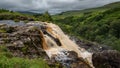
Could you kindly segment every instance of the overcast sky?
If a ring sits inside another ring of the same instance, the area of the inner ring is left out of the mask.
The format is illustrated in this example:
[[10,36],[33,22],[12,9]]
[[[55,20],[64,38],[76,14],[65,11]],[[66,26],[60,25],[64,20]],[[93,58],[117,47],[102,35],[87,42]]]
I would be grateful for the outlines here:
[[27,11],[42,12],[47,11],[47,10],[52,13],[57,13],[70,10],[79,10],[83,9],[96,7],[104,5],[110,3],[118,1],[120,1],[120,0],[1,0],[0,3],[0,8],[4,8],[16,11]]

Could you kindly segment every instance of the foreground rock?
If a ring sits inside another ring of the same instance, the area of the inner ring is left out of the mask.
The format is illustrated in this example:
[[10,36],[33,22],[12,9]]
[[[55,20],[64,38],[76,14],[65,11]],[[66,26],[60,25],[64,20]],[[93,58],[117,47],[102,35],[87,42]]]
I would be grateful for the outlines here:
[[43,51],[41,44],[41,39],[39,34],[39,30],[38,30],[33,26],[25,25],[27,26],[13,26],[5,25],[1,25],[0,30],[1,30],[0,35],[0,45],[4,45],[7,46],[8,49],[12,52],[14,56],[22,57],[35,58],[42,57],[46,56],[45,51]]
[[113,50],[109,50],[107,51],[100,52],[98,53],[94,53],[93,56],[93,60],[92,58],[94,66],[97,68],[120,68],[120,52]]

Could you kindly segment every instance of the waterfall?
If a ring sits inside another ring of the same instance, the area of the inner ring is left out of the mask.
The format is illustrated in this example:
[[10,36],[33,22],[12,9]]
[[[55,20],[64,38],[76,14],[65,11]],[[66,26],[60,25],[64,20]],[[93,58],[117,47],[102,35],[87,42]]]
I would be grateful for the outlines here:
[[92,68],[94,68],[92,64],[92,53],[87,52],[84,48],[81,48],[73,41],[66,35],[64,33],[60,28],[60,27],[52,23],[45,23],[45,21],[42,25],[42,27],[40,31],[40,35],[42,39],[42,44],[43,48],[48,56],[50,57],[48,58],[53,58],[57,61],[61,63],[68,68],[70,68],[69,65],[71,63],[66,61],[74,61],[74,59],[70,57],[69,56],[70,52],[69,54],[69,51],[73,51],[77,53],[78,55],[78,57],[82,57],[88,65]]

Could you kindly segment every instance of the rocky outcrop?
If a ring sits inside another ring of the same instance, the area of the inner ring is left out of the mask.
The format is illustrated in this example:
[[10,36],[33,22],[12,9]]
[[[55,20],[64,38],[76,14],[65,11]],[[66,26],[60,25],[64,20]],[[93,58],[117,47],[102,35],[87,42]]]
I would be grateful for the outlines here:
[[1,25],[0,30],[4,32],[1,32],[0,35],[0,45],[4,45],[12,52],[14,56],[22,57],[35,58],[42,57],[46,56],[44,49],[43,51],[41,44],[42,46],[42,38],[40,34],[41,34],[40,32],[36,27],[28,25],[22,26],[13,26],[5,25]]
[[75,41],[79,46],[87,50],[87,51],[92,53],[101,52],[105,50],[111,50],[113,49],[109,46],[105,45],[101,45],[97,43],[88,41],[86,40],[82,40],[77,38],[73,36],[71,36],[70,39]]
[[96,68],[120,68],[120,52],[113,50],[107,50],[109,51],[105,51],[96,53],[93,54],[93,60],[92,58],[93,63]]

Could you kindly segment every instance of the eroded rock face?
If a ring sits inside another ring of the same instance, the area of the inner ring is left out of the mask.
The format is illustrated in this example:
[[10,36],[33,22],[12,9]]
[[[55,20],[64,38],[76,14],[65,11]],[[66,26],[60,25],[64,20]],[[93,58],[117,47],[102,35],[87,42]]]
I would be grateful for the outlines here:
[[93,64],[96,68],[120,68],[120,52],[113,50],[109,50],[107,51],[100,52],[98,53],[94,53],[93,56],[93,60],[92,58]]
[[29,25],[19,26],[11,26],[7,25],[3,24],[5,25],[0,25],[1,26],[0,29],[1,30],[0,35],[0,45],[4,45],[7,46],[8,49],[12,52],[14,56],[22,57],[35,58],[42,57],[46,56],[46,54],[44,50],[43,50],[41,45],[42,43],[41,36],[40,38],[40,33],[39,29],[34,26]]

